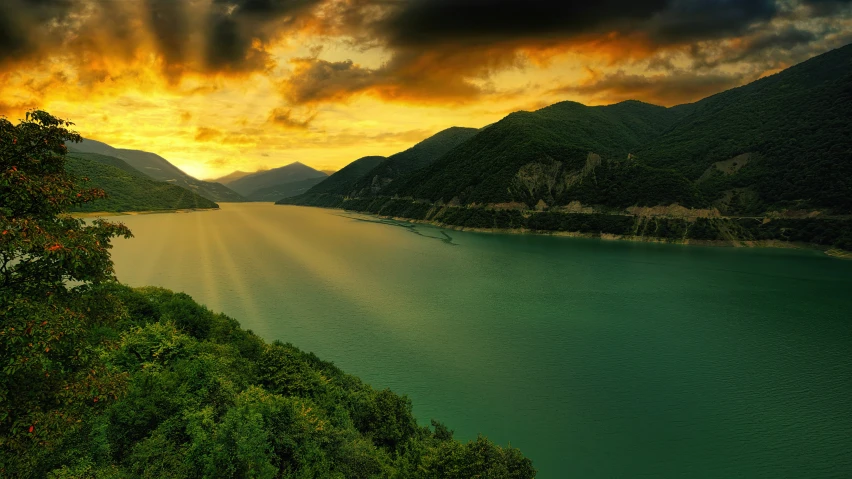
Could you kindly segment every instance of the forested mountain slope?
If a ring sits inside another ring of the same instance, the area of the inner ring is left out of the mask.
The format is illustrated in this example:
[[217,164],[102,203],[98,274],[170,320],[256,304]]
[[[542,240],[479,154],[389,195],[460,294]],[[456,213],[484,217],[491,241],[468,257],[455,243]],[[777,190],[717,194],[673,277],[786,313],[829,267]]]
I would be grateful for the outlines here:
[[233,202],[246,201],[243,197],[219,183],[203,181],[197,179],[187,174],[160,156],[146,151],[126,149],[119,149],[95,140],[84,139],[81,143],[68,143],[69,152],[86,153],[95,153],[114,157],[122,160],[137,170],[158,181],[168,182],[185,188],[212,201],[228,201]]
[[77,176],[89,178],[88,186],[103,189],[108,197],[78,206],[74,211],[98,211],[111,212],[144,211],[201,208],[219,208],[216,203],[177,185],[153,180],[118,158],[92,153],[71,153],[67,158],[66,169]]
[[386,160],[388,158],[381,156],[368,156],[355,160],[323,181],[309,190],[310,194],[347,194],[353,190],[356,182],[367,174],[374,168]]
[[694,104],[665,109],[631,101],[603,107],[587,107],[573,103],[561,103],[533,112],[515,112],[439,159],[435,164],[388,188],[387,194],[466,204],[521,202],[531,206],[543,201],[548,207],[578,201],[588,205],[619,208],[676,204],[698,207],[715,207],[724,213],[760,214],[769,209],[815,209],[838,213],[852,213],[852,47],[848,45],[751,84],[709,97]]
[[[829,52],[765,78],[693,103],[666,108],[633,101],[593,108],[567,101],[532,112],[516,112],[485,128],[452,149],[431,164],[388,183],[378,191],[363,188],[318,195],[306,194],[284,200],[280,203],[338,207],[465,226],[570,231],[688,240],[762,241],[767,240],[801,241],[823,245],[852,245],[852,230],[847,215],[852,214],[852,44]],[[590,213],[624,216],[626,224],[617,219],[592,221]],[[677,219],[673,224],[644,221],[648,217]],[[816,218],[804,221],[765,223],[781,218]],[[571,221],[557,215],[585,215]],[[711,218],[734,217],[731,224]]]
[[741,200],[729,206],[731,214],[763,212],[767,209],[817,209],[840,213],[852,213],[852,45],[847,45],[742,87],[723,92],[687,106],[690,110],[670,131],[634,152],[647,165],[675,169],[699,186],[706,204],[718,203],[735,191]]
[[[606,199],[606,203],[616,206],[633,204],[635,194],[647,203],[656,204],[678,201],[690,204],[696,202],[689,183],[675,172],[650,169],[630,158],[631,152],[660,134],[676,120],[677,112],[656,106],[637,102],[627,102],[604,107],[589,107],[573,102],[564,102],[533,112],[517,112],[488,127],[429,166],[390,186],[386,194],[465,204],[521,202],[533,207],[540,199],[548,205],[563,204],[578,198],[576,191],[588,177],[594,177],[598,188],[609,189],[623,178],[629,178],[635,187],[630,198],[612,197]],[[608,171],[608,175],[592,175],[601,165]]]
[[351,192],[338,191],[338,193],[357,196],[381,194],[382,190],[392,182],[430,165],[455,147],[473,137],[479,130],[472,128],[452,127],[436,134],[418,143],[409,149],[391,156],[358,179],[354,184]]

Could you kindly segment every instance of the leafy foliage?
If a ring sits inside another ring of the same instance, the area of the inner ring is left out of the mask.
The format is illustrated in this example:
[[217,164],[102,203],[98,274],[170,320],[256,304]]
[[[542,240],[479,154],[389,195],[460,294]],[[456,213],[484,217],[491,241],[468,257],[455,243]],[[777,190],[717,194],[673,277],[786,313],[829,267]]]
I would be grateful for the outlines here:
[[106,284],[90,291],[89,295],[115,298],[126,311],[121,321],[99,326],[99,335],[110,339],[91,346],[102,362],[123,378],[124,389],[99,408],[90,408],[73,430],[54,432],[53,448],[40,452],[33,448],[7,461],[5,470],[19,477],[75,477],[73,471],[96,471],[121,477],[179,478],[190,477],[355,477],[467,478],[476,476],[502,478],[531,478],[536,474],[529,461],[515,449],[499,447],[482,437],[465,445],[452,439],[452,432],[438,422],[434,430],[419,426],[411,413],[411,401],[388,390],[376,390],[317,357],[282,342],[267,344],[228,316],[212,313],[183,294],[156,288],[133,289],[116,284]]
[[96,328],[122,316],[121,308],[109,297],[87,297],[88,289],[113,279],[113,266],[109,256],[110,239],[116,236],[130,237],[130,231],[122,225],[99,220],[88,223],[63,214],[67,209],[104,197],[103,190],[80,188],[74,176],[65,170],[66,141],[80,141],[80,136],[67,128],[72,124],[41,111],[31,111],[17,126],[0,117],[0,338],[0,363],[4,371],[0,379],[0,449],[7,452],[0,459],[0,472],[12,470],[13,456],[20,456],[16,462],[21,470],[27,470],[36,457],[24,451],[49,451],[56,446],[59,432],[65,430],[72,434],[79,429],[78,423],[95,402],[116,398],[122,387],[123,376],[100,360],[98,353],[87,347],[97,337]]

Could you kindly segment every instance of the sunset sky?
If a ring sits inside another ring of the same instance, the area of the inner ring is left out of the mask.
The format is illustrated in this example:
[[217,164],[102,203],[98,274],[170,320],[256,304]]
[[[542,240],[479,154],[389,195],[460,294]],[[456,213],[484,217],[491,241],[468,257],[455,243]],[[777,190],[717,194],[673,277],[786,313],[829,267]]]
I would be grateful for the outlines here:
[[251,171],[299,161],[319,169],[337,169],[362,156],[395,153],[449,126],[483,127],[516,110],[529,110],[567,99],[593,105],[635,99],[665,105],[689,102],[750,81],[852,41],[852,0],[599,0],[579,2],[513,0],[1,0],[0,5],[0,114],[17,121],[28,108],[39,108],[75,122],[81,135],[119,147],[141,149],[160,154],[187,172],[201,178],[217,177],[237,169]]

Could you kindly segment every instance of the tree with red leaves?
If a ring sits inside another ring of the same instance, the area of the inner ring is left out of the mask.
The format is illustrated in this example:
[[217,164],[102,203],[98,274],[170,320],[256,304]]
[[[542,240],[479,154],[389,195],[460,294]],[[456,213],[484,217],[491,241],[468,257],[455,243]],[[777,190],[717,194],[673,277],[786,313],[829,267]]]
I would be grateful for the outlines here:
[[[109,252],[111,239],[118,236],[130,237],[131,233],[124,225],[98,219],[89,222],[68,215],[68,208],[106,196],[102,190],[83,187],[84,179],[75,178],[65,170],[66,142],[80,142],[81,136],[68,128],[73,124],[41,111],[31,111],[16,125],[0,117],[0,369],[0,450],[13,451],[15,455],[36,454],[38,450],[49,450],[61,431],[72,429],[86,409],[104,404],[92,399],[115,397],[121,390],[121,376],[100,362],[90,337],[93,324],[114,316],[116,305],[92,292],[101,284],[114,281],[114,271]],[[12,472],[5,453],[0,456],[0,477]]]

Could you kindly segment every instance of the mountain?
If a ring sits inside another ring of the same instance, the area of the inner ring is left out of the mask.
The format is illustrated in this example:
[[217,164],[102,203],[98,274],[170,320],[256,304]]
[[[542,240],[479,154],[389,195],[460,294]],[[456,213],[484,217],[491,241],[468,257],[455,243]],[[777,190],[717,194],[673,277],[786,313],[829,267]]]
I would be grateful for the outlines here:
[[325,178],[327,175],[299,162],[295,162],[285,166],[268,170],[257,172],[229,182],[229,188],[244,196],[248,196],[258,190],[314,178]]
[[323,173],[324,173],[329,176],[330,176],[339,170],[324,169],[326,170],[318,170],[320,171]]
[[647,236],[677,240],[798,241],[852,248],[852,133],[852,45],[845,46],[754,82],[693,103],[667,108],[634,101],[591,107],[567,101],[532,112],[516,112],[488,126],[427,165],[385,183],[371,171],[357,181],[354,188],[314,194],[319,185],[306,194],[286,199],[282,203],[338,207],[462,226],[571,231],[628,236]]
[[432,136],[404,151],[388,157],[374,156],[363,157],[351,163],[311,189],[301,197],[287,201],[302,204],[310,204],[323,205],[327,195],[346,197],[354,197],[376,195],[394,181],[404,177],[427,166],[455,147],[476,135],[479,130],[473,128],[451,127]]
[[302,194],[306,192],[315,185],[325,180],[327,177],[315,177],[302,180],[281,184],[259,189],[246,196],[249,200],[254,201],[274,202],[282,199]]
[[220,183],[224,185],[246,176],[252,175],[254,172],[247,172],[238,170],[219,178],[209,180],[207,181],[213,182]]
[[353,186],[354,195],[377,194],[385,187],[395,180],[428,166],[455,147],[473,137],[479,130],[472,128],[452,127],[436,134],[402,152],[392,155],[357,180]]
[[386,157],[380,156],[368,156],[357,159],[340,170],[331,175],[323,181],[310,189],[308,193],[314,195],[321,194],[340,194],[345,195],[352,191],[356,182],[374,168],[386,160]]
[[218,208],[217,204],[182,187],[172,184],[153,180],[118,158],[95,153],[77,153],[67,155],[66,169],[79,177],[90,178],[86,186],[104,189],[108,197],[79,206],[75,211],[107,211],[112,212],[164,210],[198,208]]
[[852,213],[852,45],[847,45],[742,87],[726,91],[687,106],[687,114],[670,130],[653,142],[637,149],[636,156],[648,165],[677,170],[701,190],[705,205],[713,205],[730,214],[755,214],[771,209],[805,209],[839,213]]
[[123,160],[132,167],[157,181],[165,181],[185,188],[212,201],[226,201],[233,202],[246,201],[243,197],[221,184],[212,182],[201,181],[185,173],[160,156],[146,151],[115,148],[107,144],[93,140],[85,139],[80,143],[68,143],[68,152],[77,153],[93,153],[109,156]]
[[428,166],[389,184],[380,194],[462,205],[524,204],[528,208],[554,208],[578,202],[601,211],[620,211],[633,206],[668,206],[675,203],[686,207],[715,208],[723,214],[756,215],[770,211],[811,210],[840,214],[852,214],[852,119],[852,45],[826,53],[776,74],[691,104],[667,108],[631,101],[613,105],[590,107],[571,102],[560,103],[532,112],[515,112],[481,131]]
[[[610,183],[629,178],[631,194],[640,194],[642,203],[665,204],[679,200],[693,205],[696,200],[688,182],[675,173],[651,169],[631,159],[631,152],[656,138],[674,124],[681,115],[679,111],[633,101],[602,107],[589,107],[573,102],[562,102],[534,112],[516,112],[489,126],[430,165],[391,185],[384,194],[416,197],[435,201],[483,204],[517,202],[531,207],[543,200],[547,205],[566,204],[577,198],[573,190],[583,187],[585,177],[601,180],[600,187],[610,191],[614,187]],[[613,164],[615,171],[612,177],[598,178],[593,174],[600,165],[608,169]]]

